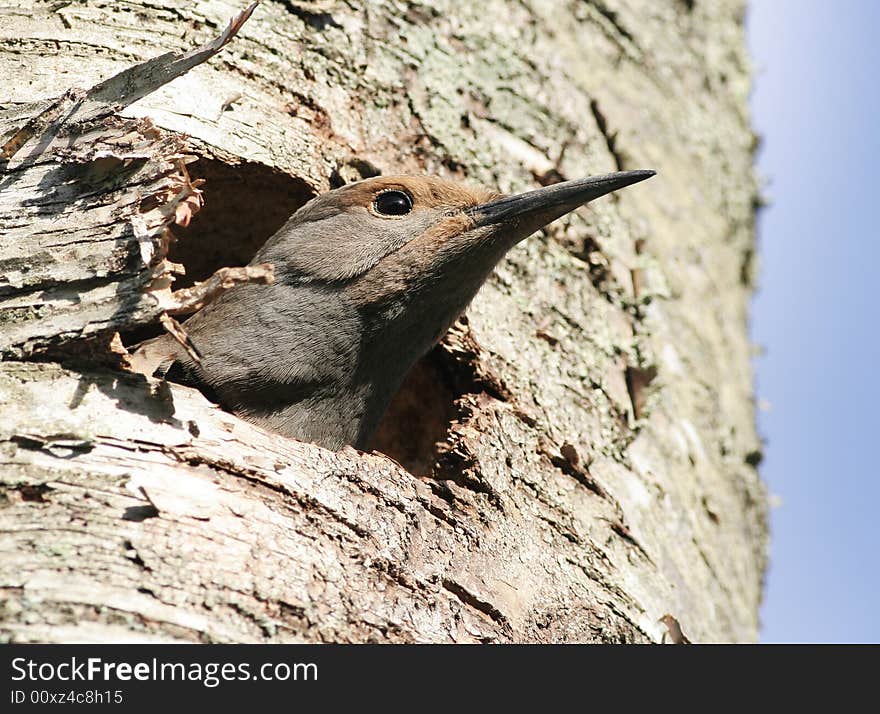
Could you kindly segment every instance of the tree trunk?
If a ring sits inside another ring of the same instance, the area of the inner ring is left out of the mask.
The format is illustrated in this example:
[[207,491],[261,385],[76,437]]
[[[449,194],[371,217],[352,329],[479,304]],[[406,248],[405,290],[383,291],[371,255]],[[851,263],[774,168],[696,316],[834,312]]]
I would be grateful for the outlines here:
[[[553,642],[746,641],[756,639],[766,545],[765,494],[756,470],[761,450],[754,423],[747,312],[751,290],[755,199],[742,0],[616,0],[437,2],[265,1],[237,32],[221,33],[244,0],[55,3],[15,0],[0,9],[0,141],[6,145],[0,176],[0,589],[0,631],[10,641],[401,642]],[[175,288],[203,280],[223,266],[242,266],[295,209],[318,192],[375,173],[441,174],[507,191],[619,169],[656,168],[659,176],[559,221],[513,250],[444,341],[417,365],[382,424],[373,454],[329,451],[263,431],[213,406],[199,392],[126,371],[125,345],[157,333],[156,321],[197,306],[217,285],[172,294],[169,279],[184,264]],[[138,61],[175,52],[139,68]]]

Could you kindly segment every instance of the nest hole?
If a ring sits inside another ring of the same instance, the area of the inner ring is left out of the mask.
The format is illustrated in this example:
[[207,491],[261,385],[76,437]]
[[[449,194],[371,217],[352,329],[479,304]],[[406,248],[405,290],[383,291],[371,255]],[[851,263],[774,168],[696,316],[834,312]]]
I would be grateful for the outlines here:
[[204,191],[205,205],[194,217],[187,228],[177,226],[173,230],[177,239],[170,248],[169,260],[185,265],[186,273],[175,281],[175,290],[209,278],[220,267],[246,265],[268,238],[278,231],[292,214],[315,195],[313,190],[302,180],[259,164],[249,163],[230,165],[219,161],[200,159],[187,167],[191,177],[205,179]]
[[[169,250],[168,259],[185,267],[185,275],[175,276],[174,289],[184,288],[206,279],[222,267],[246,266],[266,240],[279,230],[291,215],[316,194],[305,181],[260,164],[247,162],[232,165],[216,160],[202,158],[188,165],[187,169],[192,179],[204,179],[203,193],[206,203],[194,217],[188,227],[174,226],[172,230],[176,238]],[[163,330],[158,324],[135,329],[122,335],[123,343],[129,345],[157,336]]]
[[369,448],[390,456],[414,476],[431,476],[440,451],[440,447],[445,442],[451,425],[458,416],[457,399],[460,393],[456,388],[450,356],[438,345],[417,362],[409,372],[388,408],[372,438]]
[[[292,214],[314,196],[314,191],[302,180],[256,163],[229,164],[219,161],[202,158],[187,166],[191,177],[205,179],[203,188],[205,204],[187,227],[174,226],[173,231],[177,239],[170,247],[168,259],[184,266],[186,273],[175,280],[174,288],[179,289],[207,279],[218,269],[225,266],[240,266],[248,264],[265,241],[281,228]],[[451,425],[458,416],[457,399],[466,389],[456,363],[439,345],[418,361],[408,374],[385,414],[369,447],[389,456],[414,475],[423,476],[431,474]],[[163,331],[157,324],[134,329],[122,335],[124,344],[131,345],[156,336]]]

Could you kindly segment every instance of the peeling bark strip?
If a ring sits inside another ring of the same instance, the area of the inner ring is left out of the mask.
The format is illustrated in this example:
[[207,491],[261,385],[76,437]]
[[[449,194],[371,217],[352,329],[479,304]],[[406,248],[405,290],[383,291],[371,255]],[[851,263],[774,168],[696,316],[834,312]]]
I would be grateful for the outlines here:
[[[0,396],[0,637],[15,641],[378,642],[737,641],[755,639],[766,543],[764,491],[758,477],[746,319],[750,290],[739,269],[753,253],[753,180],[742,0],[690,4],[641,0],[343,2],[272,2],[245,9],[230,0],[193,3],[20,2],[0,15],[0,76],[29,78],[3,87],[0,118]],[[195,308],[237,280],[270,280],[260,267],[222,273],[187,291],[170,292],[177,263],[205,279],[220,267],[246,264],[260,243],[315,191],[375,173],[439,173],[509,191],[616,169],[657,168],[654,186],[595,203],[516,248],[477,297],[463,320],[416,370],[383,427],[389,449],[420,478],[381,454],[333,453],[261,431],[217,409],[191,389],[97,365],[125,351],[115,332]]]
[[49,138],[40,136],[47,130],[57,133],[62,130],[72,134],[71,128],[77,125],[85,126],[116,113],[214,56],[233,39],[259,3],[255,2],[231,20],[225,31],[214,40],[193,51],[179,55],[175,53],[167,53],[123,71],[85,91],[77,89],[70,89],[57,99],[50,101],[45,109],[29,119],[0,149],[0,159],[10,160],[33,138]]
[[254,3],[230,21],[222,35],[191,52],[181,54],[170,52],[125,70],[87,90],[69,89],[56,99],[28,107],[0,107],[0,137],[12,136],[0,146],[0,320],[5,328],[0,335],[0,356],[19,358],[62,346],[72,339],[91,337],[155,321],[167,309],[177,312],[197,309],[221,291],[243,281],[266,280],[266,271],[225,273],[177,298],[159,293],[170,293],[170,279],[177,267],[165,261],[172,224],[186,226],[201,207],[200,181],[191,182],[182,162],[188,157],[184,140],[157,129],[150,120],[121,119],[114,114],[217,54],[234,37],[259,3]]

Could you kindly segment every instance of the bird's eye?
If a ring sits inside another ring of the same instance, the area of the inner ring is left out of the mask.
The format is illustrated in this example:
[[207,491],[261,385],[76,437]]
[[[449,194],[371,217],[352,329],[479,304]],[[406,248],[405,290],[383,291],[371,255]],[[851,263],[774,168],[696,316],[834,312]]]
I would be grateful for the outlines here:
[[374,200],[374,209],[378,214],[392,216],[399,216],[408,214],[412,210],[413,206],[412,198],[407,193],[397,190],[391,190],[380,193]]

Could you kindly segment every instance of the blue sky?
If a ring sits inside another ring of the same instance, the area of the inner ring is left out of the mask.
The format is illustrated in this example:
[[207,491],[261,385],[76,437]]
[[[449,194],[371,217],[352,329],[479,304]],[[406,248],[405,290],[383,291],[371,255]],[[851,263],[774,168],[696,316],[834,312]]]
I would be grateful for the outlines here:
[[759,415],[760,430],[767,443],[762,475],[782,504],[771,513],[771,560],[762,612],[762,642],[805,642],[880,641],[880,439],[877,410],[880,405],[880,329],[876,309],[880,271],[880,190],[880,0],[752,0],[748,17],[749,45],[757,71],[752,99],[753,122],[765,141],[757,159],[771,205],[759,216],[760,286],[752,307],[752,335],[766,353],[757,359],[757,395],[772,405]]

